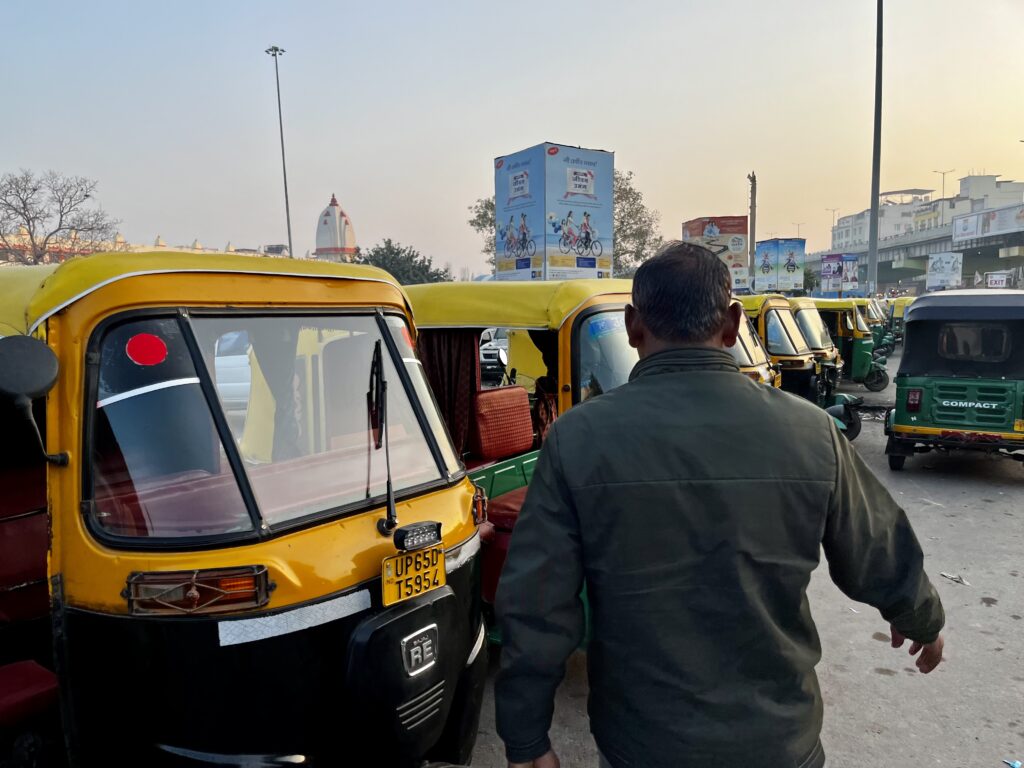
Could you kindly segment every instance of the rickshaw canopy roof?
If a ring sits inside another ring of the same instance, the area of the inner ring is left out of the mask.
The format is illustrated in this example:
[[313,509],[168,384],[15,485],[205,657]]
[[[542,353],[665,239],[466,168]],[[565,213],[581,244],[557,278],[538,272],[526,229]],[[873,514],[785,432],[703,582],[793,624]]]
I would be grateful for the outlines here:
[[904,318],[905,323],[927,320],[1024,320],[1024,291],[1005,289],[966,289],[932,293],[919,297],[905,309]]
[[742,305],[745,312],[759,314],[766,305],[786,307],[790,307],[790,300],[786,297],[780,294],[751,294],[747,295],[733,296]]
[[848,310],[856,308],[860,309],[856,299],[848,298],[814,298],[813,301],[816,307],[820,310],[830,310],[835,311]]
[[371,266],[229,254],[212,255],[170,252],[148,252],[144,253],[104,253],[75,258],[58,265],[22,266],[0,269],[0,335],[30,334],[51,315],[105,285],[122,279],[145,275],[175,273],[243,273],[276,276],[371,281],[386,284],[401,293],[401,288],[387,272]]
[[628,279],[581,279],[577,280],[527,282],[499,281],[440,283],[406,286],[412,304],[417,328],[478,328],[497,327],[558,330],[576,309],[593,297],[608,296],[610,304],[628,301],[632,290],[632,281]]
[[817,309],[817,305],[813,299],[809,297],[792,297],[788,299],[790,304],[794,309]]

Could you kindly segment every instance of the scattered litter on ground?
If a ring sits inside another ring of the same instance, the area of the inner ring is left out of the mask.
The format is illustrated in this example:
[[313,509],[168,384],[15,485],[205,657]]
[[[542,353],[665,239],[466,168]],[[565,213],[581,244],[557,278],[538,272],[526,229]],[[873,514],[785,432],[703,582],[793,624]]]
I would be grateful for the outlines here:
[[971,586],[969,582],[960,574],[953,574],[945,572],[940,572],[941,576],[950,580],[957,583],[967,586]]
[[1012,760],[1014,761],[1006,760],[1001,761],[1011,768],[1022,768],[1024,765],[1020,760]]
[[943,504],[921,497],[919,501],[941,508],[945,508]]
[[854,613],[857,614],[861,613],[856,609],[852,607],[849,607],[849,610]]

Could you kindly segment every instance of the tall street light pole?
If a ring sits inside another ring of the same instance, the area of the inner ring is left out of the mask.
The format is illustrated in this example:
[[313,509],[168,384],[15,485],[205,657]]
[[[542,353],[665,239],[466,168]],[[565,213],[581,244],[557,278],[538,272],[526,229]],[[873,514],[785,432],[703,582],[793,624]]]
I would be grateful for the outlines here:
[[883,0],[877,0],[876,23],[876,56],[872,170],[871,195],[871,214],[869,225],[868,282],[870,293],[877,293],[878,271],[878,230],[880,183],[880,156],[881,134],[883,26]]
[[274,45],[264,51],[274,59],[276,88],[277,92],[277,102],[279,117],[279,122],[285,202],[289,257],[295,258],[293,249],[290,219],[290,212],[285,155],[285,147],[283,133],[283,121],[281,103],[278,61],[279,56],[284,54],[285,50]]
[[804,223],[805,222],[801,222],[799,223],[792,223],[797,229],[797,238],[801,237],[800,236],[800,228]]
[[826,211],[830,211],[832,214],[832,226],[831,233],[830,250],[834,243],[835,239],[836,215],[839,208],[825,208]]
[[951,169],[943,171],[937,170],[932,172],[942,175],[942,199],[940,202],[941,222],[939,226],[944,225],[945,195],[945,177],[948,173],[952,173],[955,169]]

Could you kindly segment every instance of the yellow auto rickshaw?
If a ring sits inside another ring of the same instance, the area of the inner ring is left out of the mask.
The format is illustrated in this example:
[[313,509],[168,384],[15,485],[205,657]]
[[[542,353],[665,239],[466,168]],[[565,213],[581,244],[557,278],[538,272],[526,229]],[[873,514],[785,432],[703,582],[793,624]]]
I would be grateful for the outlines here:
[[[0,514],[0,688],[17,695],[0,697],[0,730],[14,739],[34,738],[78,765],[320,764],[370,763],[416,767],[427,759],[465,764],[473,748],[486,669],[485,634],[479,605],[481,496],[469,481],[440,419],[413,348],[416,333],[405,294],[388,274],[368,267],[254,257],[148,253],[95,255],[52,266],[0,269],[0,421],[4,428]],[[58,706],[64,727],[54,726]]]
[[[815,318],[813,303],[809,304],[803,299],[790,299],[776,294],[760,294],[737,297],[746,315],[751,320],[774,363],[780,366],[782,374],[782,388],[811,401],[828,412],[833,418],[838,429],[851,441],[860,433],[861,419],[856,407],[862,403],[859,398],[836,391],[841,360],[837,350],[825,340],[826,333],[819,318]],[[813,340],[809,342],[805,330]]]
[[782,374],[782,388],[811,400],[816,399],[819,368],[816,364],[816,359],[801,331],[786,297],[773,294],[759,294],[736,297],[756,330],[772,362],[780,367]]
[[889,303],[888,327],[890,332],[893,336],[896,343],[902,342],[904,333],[904,317],[907,307],[913,302],[915,297],[907,296],[903,296],[892,299]]

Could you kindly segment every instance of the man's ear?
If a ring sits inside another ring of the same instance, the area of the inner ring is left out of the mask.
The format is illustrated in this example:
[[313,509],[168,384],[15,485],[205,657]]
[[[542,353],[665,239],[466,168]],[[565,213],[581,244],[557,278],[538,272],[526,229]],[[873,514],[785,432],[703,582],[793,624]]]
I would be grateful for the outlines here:
[[646,329],[641,318],[633,305],[627,304],[625,308],[625,323],[628,340],[631,347],[639,349],[641,346],[646,335]]
[[742,307],[739,303],[731,303],[726,314],[725,322],[723,324],[721,336],[722,342],[724,347],[729,348],[735,345],[739,332],[740,324],[745,321],[744,315]]

